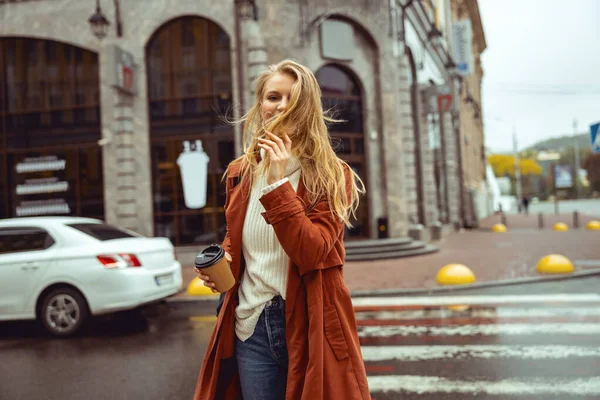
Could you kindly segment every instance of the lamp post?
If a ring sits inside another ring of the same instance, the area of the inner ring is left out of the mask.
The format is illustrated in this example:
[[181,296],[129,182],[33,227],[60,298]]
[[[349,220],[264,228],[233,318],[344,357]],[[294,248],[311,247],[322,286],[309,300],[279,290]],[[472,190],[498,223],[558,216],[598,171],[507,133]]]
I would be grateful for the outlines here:
[[432,27],[427,36],[428,40],[435,46],[438,46],[440,42],[443,35],[443,33],[434,25],[432,25]]
[[257,8],[254,0],[234,0],[237,7],[240,19],[244,21],[252,19],[256,21],[258,18]]
[[98,0],[96,2],[96,10],[94,14],[87,20],[90,24],[93,33],[98,39],[102,39],[107,36],[108,30],[110,23],[102,11]]
[[405,26],[405,21],[406,9],[412,5],[414,0],[396,0],[396,4],[400,7],[401,13],[400,17],[397,21],[397,30],[398,40],[401,42],[405,42],[406,31]]
[[581,187],[579,175],[579,171],[581,163],[580,160],[579,148],[579,144],[577,138],[577,119],[574,119],[573,122],[574,146],[574,151],[575,153],[574,158],[575,164],[574,173],[574,177],[576,185],[576,198],[579,199],[581,192],[580,186]]
[[[100,0],[96,0],[96,9],[94,13],[88,20],[90,24],[93,33],[98,39],[102,39],[107,36],[110,23],[102,11],[100,4]],[[115,9],[116,31],[117,37],[122,37],[122,23],[120,13],[120,7],[119,0],[113,0]]]

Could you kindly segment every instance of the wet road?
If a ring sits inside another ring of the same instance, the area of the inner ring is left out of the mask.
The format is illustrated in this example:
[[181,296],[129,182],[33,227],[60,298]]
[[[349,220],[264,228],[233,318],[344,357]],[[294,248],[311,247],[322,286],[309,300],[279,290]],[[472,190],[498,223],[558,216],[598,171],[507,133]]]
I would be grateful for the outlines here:
[[134,313],[94,321],[82,336],[69,339],[49,339],[32,323],[0,323],[0,400],[36,399],[53,400],[104,400],[139,399],[152,400],[191,399],[210,331],[214,323],[213,313],[214,304],[196,302],[191,306],[168,310],[166,306],[151,310],[144,317]]
[[[426,297],[386,297],[354,299],[361,343],[373,398],[377,400],[398,399],[599,399],[600,393],[600,296],[595,293],[580,293],[560,295],[482,295]],[[209,333],[214,323],[214,303],[186,302],[155,308],[144,316],[129,314],[96,320],[81,337],[63,340],[45,337],[32,323],[0,323],[0,399],[94,400],[99,399],[191,399]],[[459,309],[447,307],[455,304],[468,305]]]
[[[523,295],[439,297],[371,298],[355,299],[360,339],[372,395],[376,399],[463,399],[467,398],[504,399],[600,399],[600,296],[593,294],[573,294],[569,295]],[[470,307],[453,307],[457,304]]]

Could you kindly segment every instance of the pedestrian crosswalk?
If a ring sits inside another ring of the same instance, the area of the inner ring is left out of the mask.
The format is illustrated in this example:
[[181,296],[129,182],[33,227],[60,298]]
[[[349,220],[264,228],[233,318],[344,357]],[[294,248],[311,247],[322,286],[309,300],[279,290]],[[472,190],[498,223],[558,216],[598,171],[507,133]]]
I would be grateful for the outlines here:
[[407,297],[378,297],[353,299],[362,351],[372,396],[376,400],[399,399],[463,399],[467,398],[516,399],[563,399],[600,398],[600,296],[595,294],[555,295]]

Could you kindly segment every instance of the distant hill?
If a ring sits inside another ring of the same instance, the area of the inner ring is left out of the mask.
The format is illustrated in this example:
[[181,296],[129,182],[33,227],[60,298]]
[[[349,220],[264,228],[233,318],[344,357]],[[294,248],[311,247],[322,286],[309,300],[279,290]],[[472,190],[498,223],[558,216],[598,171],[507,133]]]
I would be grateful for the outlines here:
[[551,150],[560,152],[568,148],[572,148],[574,145],[574,140],[578,140],[580,149],[589,148],[590,144],[589,133],[586,133],[575,136],[567,135],[559,137],[547,139],[536,143],[532,145],[523,150]]

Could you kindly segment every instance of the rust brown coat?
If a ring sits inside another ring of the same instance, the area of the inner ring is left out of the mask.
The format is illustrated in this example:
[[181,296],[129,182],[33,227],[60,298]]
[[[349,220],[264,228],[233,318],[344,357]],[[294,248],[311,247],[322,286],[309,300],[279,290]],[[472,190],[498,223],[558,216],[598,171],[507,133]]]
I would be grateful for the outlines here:
[[[286,335],[289,361],[286,400],[353,399],[370,399],[365,369],[361,355],[353,308],[349,292],[343,281],[343,266],[345,255],[343,242],[344,224],[332,216],[328,202],[324,200],[307,209],[306,191],[301,179],[296,193],[289,182],[260,198],[265,210],[262,217],[272,225],[280,243],[290,259],[286,297]],[[194,395],[194,400],[233,399],[241,398],[235,355],[235,309],[239,301],[238,290],[243,270],[242,253],[242,233],[249,195],[250,185],[242,180],[239,184],[240,164],[231,164],[226,181],[226,200],[225,209],[227,232],[223,245],[232,256],[232,271],[238,283],[226,294],[207,348]],[[352,178],[347,174],[347,182]]]

